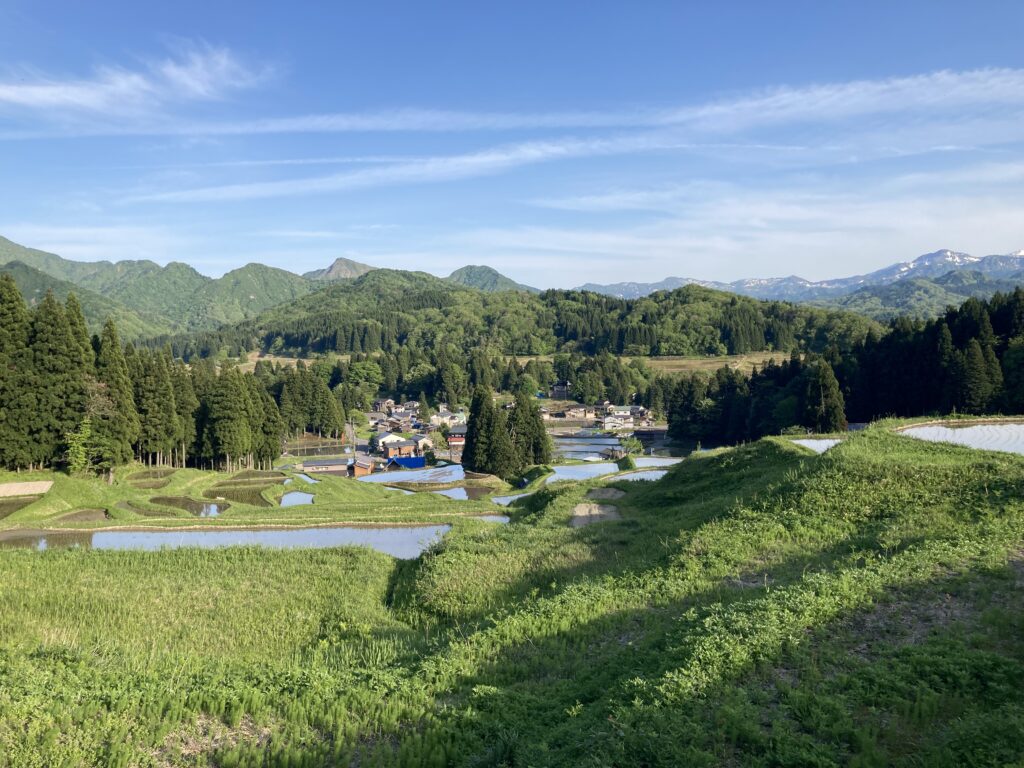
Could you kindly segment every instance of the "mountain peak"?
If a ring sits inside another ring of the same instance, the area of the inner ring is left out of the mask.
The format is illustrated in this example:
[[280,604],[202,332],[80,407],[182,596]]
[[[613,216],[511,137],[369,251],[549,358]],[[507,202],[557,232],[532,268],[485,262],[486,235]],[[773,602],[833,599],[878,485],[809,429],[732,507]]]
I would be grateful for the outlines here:
[[539,293],[539,290],[516,282],[500,273],[491,267],[484,265],[467,265],[456,270],[444,280],[449,282],[486,291],[523,291],[531,293]]
[[354,279],[377,268],[343,257],[338,257],[327,269],[313,270],[302,275],[308,279],[328,281]]

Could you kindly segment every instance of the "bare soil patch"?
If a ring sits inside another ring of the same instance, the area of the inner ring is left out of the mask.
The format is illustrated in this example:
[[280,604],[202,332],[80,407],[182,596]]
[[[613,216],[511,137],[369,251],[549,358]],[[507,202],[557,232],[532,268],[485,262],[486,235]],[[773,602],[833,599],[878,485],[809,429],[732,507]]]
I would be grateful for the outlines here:
[[0,484],[0,498],[23,496],[37,496],[47,493],[53,485],[53,481],[33,481],[31,482],[12,482]]
[[612,505],[608,505],[588,503],[581,503],[574,508],[572,517],[570,523],[572,527],[582,527],[594,523],[612,520],[619,520],[620,516],[616,507]]
[[615,488],[597,488],[589,491],[586,495],[587,498],[598,500],[616,500],[622,498],[627,494],[623,491]]

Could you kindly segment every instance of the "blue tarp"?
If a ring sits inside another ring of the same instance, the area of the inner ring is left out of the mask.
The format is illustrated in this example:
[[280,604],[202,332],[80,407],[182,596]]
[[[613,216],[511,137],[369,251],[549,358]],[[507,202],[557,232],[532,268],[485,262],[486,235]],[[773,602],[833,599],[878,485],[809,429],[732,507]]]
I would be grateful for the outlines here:
[[418,469],[425,468],[426,464],[425,457],[419,456],[421,457],[396,457],[391,459],[389,464],[396,464],[406,469]]

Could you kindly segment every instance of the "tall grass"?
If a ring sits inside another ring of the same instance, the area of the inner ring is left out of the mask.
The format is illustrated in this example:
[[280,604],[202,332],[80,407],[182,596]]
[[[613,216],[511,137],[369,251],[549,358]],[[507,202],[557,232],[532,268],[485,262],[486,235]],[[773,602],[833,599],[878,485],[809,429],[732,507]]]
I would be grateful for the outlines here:
[[[572,509],[598,481],[543,489],[512,508],[509,527],[464,521],[418,561],[400,562],[366,550],[265,551],[246,548],[208,551],[0,553],[0,765],[418,766],[609,765],[1012,765],[1024,759],[1024,459],[925,443],[874,427],[818,457],[777,438],[687,459],[657,483],[621,484],[620,520],[571,529]],[[388,504],[400,516],[467,504],[402,496],[333,479],[314,486],[318,507]],[[210,485],[192,486],[176,473],[171,486],[192,497]]]

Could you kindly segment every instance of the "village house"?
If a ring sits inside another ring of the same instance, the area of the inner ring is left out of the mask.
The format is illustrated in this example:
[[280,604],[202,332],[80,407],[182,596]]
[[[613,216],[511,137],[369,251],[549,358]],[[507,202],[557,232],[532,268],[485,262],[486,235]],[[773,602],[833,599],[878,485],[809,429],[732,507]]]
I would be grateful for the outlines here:
[[394,416],[390,416],[386,422],[387,430],[396,433],[401,433],[410,432],[413,428],[413,421],[409,418],[401,418]]
[[433,450],[434,446],[433,442],[430,437],[424,434],[415,434],[410,438],[416,445],[417,452],[422,453],[431,450]]
[[572,383],[566,380],[562,380],[555,382],[550,391],[550,398],[557,400],[564,400],[571,399],[571,393]]
[[374,470],[374,462],[368,458],[358,458],[349,465],[349,470],[352,476],[357,478],[371,474]]
[[384,458],[389,459],[411,457],[416,455],[417,449],[417,445],[415,441],[411,440],[402,440],[394,442],[388,442],[382,446],[382,451]]
[[370,439],[370,446],[372,450],[381,451],[384,447],[390,443],[399,442],[405,439],[400,435],[385,431],[372,435]]
[[601,423],[602,428],[606,430],[614,430],[631,429],[635,426],[632,416],[605,416]]
[[307,473],[328,473],[335,474],[348,472],[349,459],[327,459],[311,458],[298,465],[298,469]]
[[459,425],[449,429],[447,440],[449,448],[453,450],[461,450],[465,445],[467,431],[467,427],[463,425]]
[[446,426],[450,427],[461,424],[465,424],[466,420],[466,415],[462,412],[456,413],[446,410],[439,410],[439,412],[431,416],[430,420],[430,424],[437,427]]
[[594,420],[597,416],[596,410],[592,407],[586,406],[579,406],[566,409],[565,413],[566,420],[576,420],[581,421]]
[[391,413],[395,406],[395,401],[389,398],[387,399],[379,399],[373,402],[373,411],[389,414]]
[[414,414],[418,414],[420,408],[420,404],[418,400],[411,400],[402,404],[401,407],[402,410],[410,412]]

